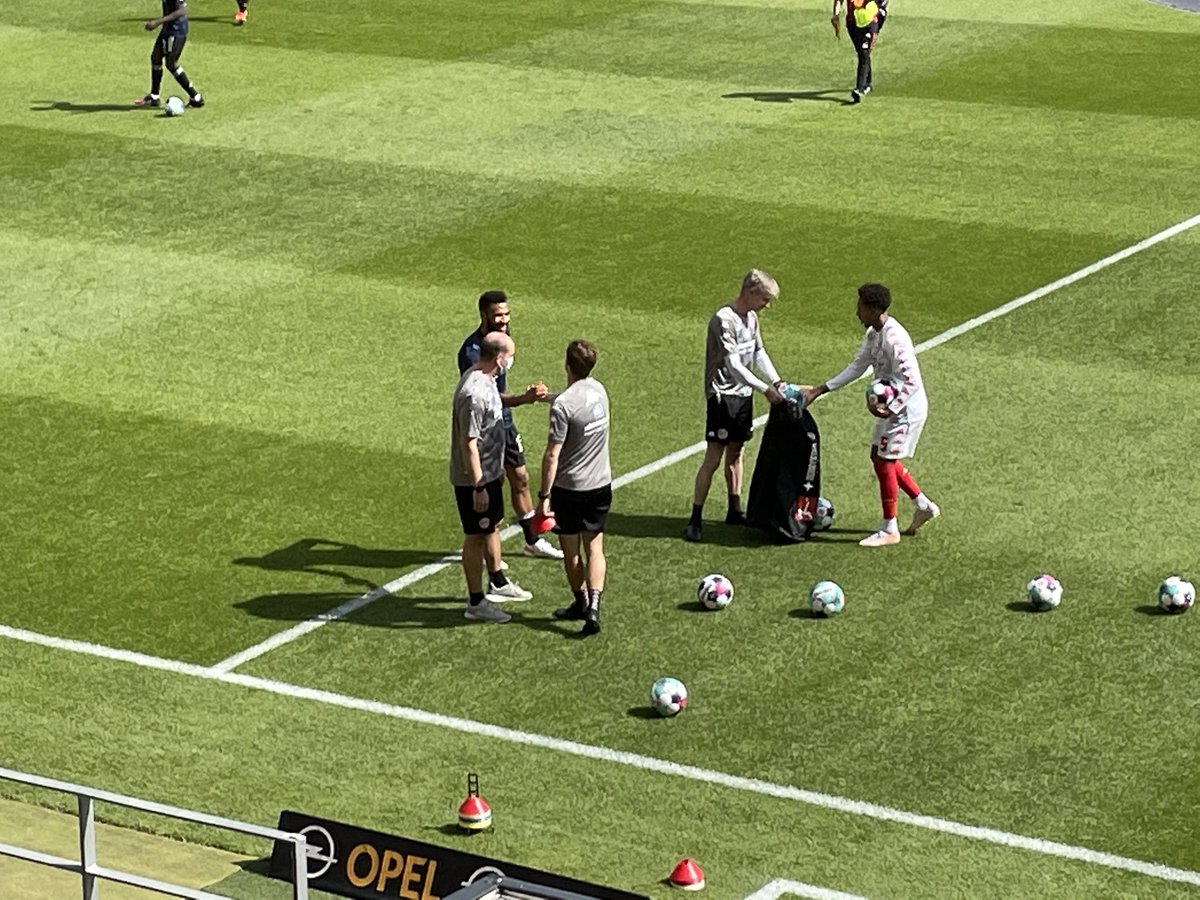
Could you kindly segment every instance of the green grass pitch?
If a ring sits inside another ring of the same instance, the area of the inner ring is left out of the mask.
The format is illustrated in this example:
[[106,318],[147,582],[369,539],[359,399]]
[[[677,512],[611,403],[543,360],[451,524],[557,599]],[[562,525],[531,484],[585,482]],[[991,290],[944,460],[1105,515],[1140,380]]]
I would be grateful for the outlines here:
[[[835,374],[858,344],[853,292],[861,281],[885,281],[914,340],[921,342],[1198,214],[1200,17],[1135,0],[1059,5],[1013,0],[974,5],[894,0],[867,103],[847,106],[854,55],[829,29],[827,0],[413,0],[400,4],[254,1],[247,28],[232,28],[233,2],[194,0],[184,66],[210,102],[174,121],[125,105],[146,91],[154,2],[49,3],[0,9],[0,491],[6,523],[0,625],[205,668],[446,555],[461,540],[445,474],[454,358],[482,290],[501,286],[513,296],[516,382],[560,382],[566,341],[592,339],[612,400],[614,469],[624,474],[702,439],[703,325],[752,265],[776,275],[783,295],[762,321],[768,347],[785,378],[811,384]],[[2,765],[261,823],[289,807],[660,896],[673,862],[691,855],[709,872],[708,897],[739,899],[778,878],[874,897],[1195,897],[1200,868],[1195,672],[1200,622],[1153,614],[1154,587],[1167,574],[1200,577],[1194,449],[1199,228],[1192,228],[922,354],[932,413],[912,470],[944,516],[901,546],[871,553],[855,545],[879,516],[858,389],[821,401],[826,493],[839,509],[834,531],[801,547],[766,547],[725,526],[719,477],[702,546],[681,543],[696,457],[619,488],[611,524],[604,634],[577,642],[548,618],[566,592],[559,565],[510,554],[511,572],[536,595],[504,628],[465,623],[461,572],[454,565],[238,667],[243,685],[11,640],[0,640]],[[1183,882],[889,820],[810,802],[260,689],[266,682],[309,688],[1172,867]],[[468,771],[477,771],[497,817],[494,832],[471,838],[446,835]],[[689,685],[691,706],[672,721],[642,715],[649,683],[669,673]],[[828,577],[846,588],[846,612],[826,622],[800,614],[808,587]],[[1066,585],[1061,609],[1032,616],[1020,604],[1026,580],[1045,570]],[[729,575],[738,595],[720,614],[692,609],[694,585],[709,570]],[[517,410],[535,476],[546,429],[545,406]],[[114,811],[115,821],[244,850],[241,842]],[[273,886],[243,883],[249,896],[280,896]]]

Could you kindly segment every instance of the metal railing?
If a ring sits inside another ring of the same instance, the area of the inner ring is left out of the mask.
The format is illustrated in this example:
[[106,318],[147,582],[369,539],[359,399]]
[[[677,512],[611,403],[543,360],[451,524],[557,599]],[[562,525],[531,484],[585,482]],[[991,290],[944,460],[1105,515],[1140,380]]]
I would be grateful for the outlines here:
[[0,856],[6,856],[77,874],[81,877],[83,900],[99,900],[100,881],[110,881],[190,900],[229,900],[218,895],[98,865],[96,854],[94,805],[97,801],[274,841],[284,841],[292,844],[293,872],[293,900],[308,900],[307,856],[308,847],[305,835],[287,832],[90,788],[76,784],[0,768],[0,779],[72,795],[77,798],[80,854],[75,860],[16,846],[0,843]]

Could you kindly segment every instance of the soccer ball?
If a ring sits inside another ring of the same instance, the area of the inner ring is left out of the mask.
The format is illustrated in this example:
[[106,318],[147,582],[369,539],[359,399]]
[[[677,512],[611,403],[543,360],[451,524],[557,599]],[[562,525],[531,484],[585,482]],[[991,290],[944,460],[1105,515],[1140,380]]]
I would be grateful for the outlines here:
[[650,690],[650,702],[658,714],[665,717],[672,717],[681,712],[687,706],[688,696],[686,687],[678,679],[671,677],[663,677],[654,682]]
[[1060,605],[1062,594],[1062,586],[1058,580],[1050,574],[1043,574],[1031,580],[1027,587],[1027,595],[1030,602],[1036,610],[1042,611],[1054,609]]
[[1179,614],[1186,612],[1193,604],[1195,600],[1195,589],[1194,585],[1178,576],[1170,576],[1161,583],[1158,590],[1158,605],[1168,613]]
[[804,409],[805,403],[805,394],[799,385],[789,383],[783,388],[781,392],[785,400],[796,404],[800,410]]
[[897,391],[894,385],[889,379],[881,378],[871,382],[867,389],[866,396],[868,406],[875,409],[886,406],[897,396]]
[[165,115],[172,117],[182,116],[185,110],[185,105],[181,98],[174,96],[170,96],[165,103]]
[[725,576],[718,574],[709,574],[702,579],[697,588],[697,599],[704,608],[710,610],[719,610],[725,608],[732,601],[734,593],[733,585]]
[[834,506],[827,498],[819,497],[813,520],[813,530],[818,530],[822,531],[827,530],[832,526],[836,515]]
[[840,586],[831,581],[820,581],[812,588],[809,595],[809,601],[812,612],[817,615],[830,616],[836,615],[843,610],[845,602],[844,592]]

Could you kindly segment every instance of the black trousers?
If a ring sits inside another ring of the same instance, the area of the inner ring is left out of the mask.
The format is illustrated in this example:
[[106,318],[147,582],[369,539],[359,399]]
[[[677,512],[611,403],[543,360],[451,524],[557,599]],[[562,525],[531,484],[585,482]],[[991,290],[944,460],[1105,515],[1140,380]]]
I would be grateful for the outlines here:
[[862,93],[872,88],[872,74],[871,53],[874,47],[881,23],[877,21],[865,28],[848,27],[848,32],[857,56],[856,91]]

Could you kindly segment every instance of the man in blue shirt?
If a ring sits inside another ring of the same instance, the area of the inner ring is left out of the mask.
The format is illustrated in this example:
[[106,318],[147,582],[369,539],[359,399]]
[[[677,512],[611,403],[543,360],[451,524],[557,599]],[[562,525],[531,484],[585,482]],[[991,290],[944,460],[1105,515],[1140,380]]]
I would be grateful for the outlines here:
[[[522,442],[512,416],[511,407],[537,402],[549,402],[552,398],[543,382],[532,384],[523,394],[508,394],[506,390],[506,370],[497,375],[497,386],[501,395],[506,439],[504,462],[505,474],[509,483],[512,506],[516,510],[525,540],[524,555],[534,557],[563,559],[563,552],[533,530],[535,508],[529,488],[529,479]],[[457,361],[460,375],[479,360],[481,342],[486,334],[498,331],[508,334],[511,316],[506,292],[498,290],[483,292],[478,301],[480,324],[477,330],[467,337],[460,349]]]
[[164,59],[172,75],[189,97],[188,106],[196,109],[205,105],[204,97],[194,86],[179,62],[188,34],[188,20],[186,0],[162,0],[162,16],[145,22],[144,27],[148,32],[161,27],[151,54],[151,88],[149,93],[133,103],[138,106],[156,108],[161,105],[160,95]]

